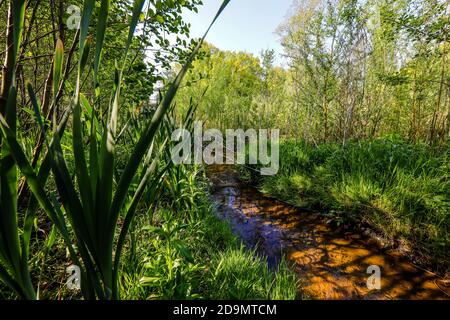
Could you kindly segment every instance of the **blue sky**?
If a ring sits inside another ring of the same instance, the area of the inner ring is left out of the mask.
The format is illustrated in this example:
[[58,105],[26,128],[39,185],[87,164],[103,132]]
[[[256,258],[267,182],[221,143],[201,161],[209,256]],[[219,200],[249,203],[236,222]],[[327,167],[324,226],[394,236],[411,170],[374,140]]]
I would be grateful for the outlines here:
[[[245,51],[258,55],[263,49],[274,49],[279,56],[283,51],[278,37],[275,33],[276,29],[285,19],[294,0],[231,0],[228,6],[219,18],[207,37],[207,41],[211,43],[222,50]],[[201,37],[216,13],[223,0],[203,0],[204,4],[199,9],[198,15],[194,12],[185,12],[184,15],[186,21],[191,23],[191,37]],[[281,64],[283,59],[279,58],[276,64]]]

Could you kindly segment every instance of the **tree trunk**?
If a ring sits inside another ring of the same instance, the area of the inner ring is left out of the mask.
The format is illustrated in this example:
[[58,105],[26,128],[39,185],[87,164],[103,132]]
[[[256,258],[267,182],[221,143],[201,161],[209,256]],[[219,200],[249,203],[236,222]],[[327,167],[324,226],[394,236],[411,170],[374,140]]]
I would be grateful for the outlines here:
[[9,90],[12,84],[14,56],[13,47],[13,1],[10,1],[8,7],[8,16],[7,20],[8,22],[6,36],[6,50],[4,64],[2,70],[2,76],[0,88],[0,113],[5,116],[7,102],[8,98]]

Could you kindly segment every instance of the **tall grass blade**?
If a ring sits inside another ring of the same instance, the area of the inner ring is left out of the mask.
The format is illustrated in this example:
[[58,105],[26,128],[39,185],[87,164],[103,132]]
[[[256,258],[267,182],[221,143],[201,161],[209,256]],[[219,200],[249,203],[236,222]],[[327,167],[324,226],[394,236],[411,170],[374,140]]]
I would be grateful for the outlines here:
[[176,78],[170,86],[168,91],[152,118],[146,127],[143,133],[131,155],[128,161],[124,171],[120,179],[114,199],[111,208],[110,221],[109,219],[108,225],[113,226],[117,223],[118,216],[126,196],[128,188],[136,173],[139,165],[146,151],[151,143],[162,120],[164,115],[169,108],[181,83],[181,82],[202,45],[208,33],[212,26],[231,0],[224,0],[218,12],[204,35],[191,53],[183,67],[178,74]]

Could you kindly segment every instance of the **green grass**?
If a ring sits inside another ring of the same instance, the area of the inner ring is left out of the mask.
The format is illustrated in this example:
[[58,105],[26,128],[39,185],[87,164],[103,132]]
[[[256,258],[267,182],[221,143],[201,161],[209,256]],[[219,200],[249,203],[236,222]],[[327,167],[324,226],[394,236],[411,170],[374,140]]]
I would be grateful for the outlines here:
[[[136,253],[132,258],[129,242],[127,249],[128,262],[124,263],[121,280],[121,297],[127,299],[295,299],[298,289],[297,281],[293,272],[289,270],[285,262],[282,262],[276,272],[270,270],[265,259],[256,256],[254,252],[246,249],[232,233],[228,224],[218,219],[213,213],[202,178],[195,177],[200,171],[182,166],[186,180],[196,180],[195,185],[183,184],[181,192],[185,203],[174,202],[170,194],[165,195],[164,207],[157,210],[150,223],[145,215],[139,218],[133,234],[138,235]],[[186,202],[191,204],[189,210],[174,210],[173,206],[183,208]]]
[[260,181],[263,191],[297,206],[320,210],[331,218],[336,224],[364,222],[389,239],[402,239],[420,256],[437,265],[444,272],[449,265],[450,237],[450,146],[437,150],[421,144],[412,145],[400,140],[392,139],[378,139],[373,141],[350,143],[346,146],[331,143],[314,146],[301,141],[284,141],[280,147],[280,170],[278,174]]
[[[136,220],[131,227],[123,251],[121,268],[119,274],[119,289],[121,299],[130,300],[167,299],[262,299],[287,300],[298,298],[298,282],[295,274],[287,266],[283,260],[276,271],[269,269],[267,261],[244,247],[240,241],[232,232],[228,223],[222,221],[215,215],[207,195],[208,189],[201,169],[193,166],[181,166],[172,168],[185,183],[181,183],[175,194],[172,188],[165,189],[155,210],[149,208],[150,203],[143,201],[137,210]],[[39,299],[82,299],[81,291],[67,290],[65,268],[71,264],[70,259],[66,254],[66,246],[61,236],[56,233],[55,243],[45,253],[45,249],[49,236],[41,229],[33,236],[31,250],[32,280],[39,289]],[[16,294],[0,282],[0,299],[18,298]],[[40,225],[45,224],[46,217],[43,213],[38,216]],[[167,183],[176,184],[168,180]],[[186,209],[188,203],[190,207]]]
[[253,299],[291,300],[296,298],[298,291],[297,282],[294,273],[289,270],[283,261],[275,272],[270,271],[264,258],[255,257],[254,253],[246,250],[241,246],[239,247],[232,247],[222,252],[215,253],[212,258],[212,262],[213,270],[211,270],[212,276],[208,278],[208,297],[214,299],[234,299],[238,300]]

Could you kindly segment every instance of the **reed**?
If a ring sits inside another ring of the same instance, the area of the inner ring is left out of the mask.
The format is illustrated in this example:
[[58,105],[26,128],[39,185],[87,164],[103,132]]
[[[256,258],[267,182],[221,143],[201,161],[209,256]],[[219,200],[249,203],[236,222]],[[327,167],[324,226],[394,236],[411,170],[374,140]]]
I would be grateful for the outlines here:
[[[41,116],[39,104],[31,84],[26,85],[42,133],[46,138],[47,152],[37,173],[32,167],[16,135],[16,90],[13,80],[9,92],[7,107],[0,117],[0,121],[3,141],[0,173],[1,181],[0,278],[23,298],[33,300],[36,296],[31,280],[28,265],[28,254],[32,223],[36,212],[36,205],[31,205],[24,220],[23,231],[18,227],[17,198],[17,168],[22,173],[38,205],[46,212],[65,241],[73,262],[82,269],[81,284],[83,296],[87,299],[119,299],[117,280],[123,243],[135,214],[137,204],[142,196],[144,187],[148,183],[154,189],[161,179],[151,179],[155,173],[161,151],[149,152],[161,127],[165,115],[170,108],[181,82],[211,27],[230,1],[225,0],[202,39],[193,50],[178,74],[169,87],[157,109],[142,130],[122,173],[115,179],[117,155],[116,144],[118,129],[122,78],[129,51],[145,0],[134,1],[128,35],[120,61],[116,65],[107,121],[102,122],[99,118],[99,108],[96,98],[92,104],[81,91],[81,80],[86,71],[93,41],[88,32],[95,5],[95,0],[85,0],[81,18],[76,83],[70,105],[59,124],[54,120],[52,134],[48,133]],[[99,87],[98,79],[110,1],[102,0],[96,26],[93,81],[95,89]],[[16,57],[24,19],[25,1],[14,1],[14,57]],[[53,89],[59,88],[63,59],[63,43],[58,41],[55,51],[53,67]],[[72,132],[71,150],[67,155],[60,144],[70,117]],[[60,203],[53,194],[46,192],[45,185],[51,171],[55,181]],[[73,180],[68,165],[68,159],[74,159],[75,175]],[[117,222],[123,213],[123,225]],[[91,128],[89,132],[85,133],[84,126]],[[139,186],[136,190],[131,187],[133,183]],[[90,143],[85,143],[87,136]],[[149,159],[143,161],[147,154]],[[139,172],[144,173],[137,178]]]

